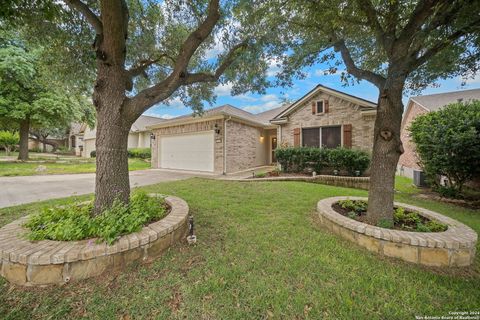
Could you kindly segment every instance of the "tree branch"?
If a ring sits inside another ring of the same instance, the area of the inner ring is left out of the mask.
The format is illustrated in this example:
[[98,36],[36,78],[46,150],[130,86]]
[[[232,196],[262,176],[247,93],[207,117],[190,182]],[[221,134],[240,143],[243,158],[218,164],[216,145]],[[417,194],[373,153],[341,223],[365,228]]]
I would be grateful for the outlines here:
[[80,0],[64,0],[67,5],[72,9],[77,11],[81,13],[90,24],[95,30],[96,34],[102,34],[103,32],[103,25],[101,21],[97,15],[83,2]]
[[370,0],[357,0],[360,10],[364,12],[370,25],[373,29],[376,35],[377,41],[382,45],[384,50],[389,51],[391,50],[391,46],[393,42],[393,39],[388,39],[385,32],[378,19],[378,14],[376,10],[372,4]]
[[445,0],[441,1],[435,0],[420,0],[414,10],[409,20],[401,32],[398,38],[398,43],[403,47],[397,50],[407,50],[412,38],[416,35],[418,30],[422,27],[428,17],[430,17],[432,8],[435,6],[440,6],[445,4]]
[[220,18],[219,5],[219,0],[210,0],[207,12],[207,16],[203,22],[191,33],[183,43],[176,59],[172,73],[165,79],[153,86],[142,91],[130,100],[125,112],[130,116],[134,118],[139,116],[147,109],[153,105],[167,98],[184,83],[187,73],[187,68],[191,58],[199,47],[208,37]]
[[[450,35],[442,41],[438,42],[438,43],[427,50],[420,56],[416,58],[411,62],[409,66],[410,66],[411,70],[417,68],[423,64],[436,54],[450,45],[456,40],[472,31],[480,25],[480,18],[478,18],[465,27],[458,30]],[[416,53],[418,54],[418,50]]]
[[354,61],[343,39],[337,40],[335,36],[335,41],[333,45],[335,51],[340,53],[344,62],[346,66],[347,72],[356,77],[360,79],[366,80],[374,84],[380,89],[385,82],[385,78],[380,75],[370,71],[361,69],[356,66]]
[[158,58],[154,59],[141,60],[137,65],[127,70],[128,75],[133,78],[134,77],[141,75],[148,67],[157,63],[164,58],[166,58],[170,60],[174,64],[176,63],[175,59],[167,54],[161,54]]
[[230,65],[234,62],[236,58],[238,53],[248,47],[246,41],[243,42],[232,47],[225,57],[223,61],[218,67],[213,74],[211,73],[199,73],[187,74],[185,78],[184,84],[191,84],[201,82],[210,82],[217,81],[220,77]]

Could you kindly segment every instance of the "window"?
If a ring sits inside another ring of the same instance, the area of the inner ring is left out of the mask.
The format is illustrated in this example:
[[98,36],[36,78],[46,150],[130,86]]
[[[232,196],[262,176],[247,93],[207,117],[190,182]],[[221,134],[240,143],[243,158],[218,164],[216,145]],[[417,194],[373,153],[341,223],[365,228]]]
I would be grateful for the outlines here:
[[324,113],[324,101],[322,100],[318,100],[320,101],[316,101],[316,111],[317,115],[319,113]]
[[302,129],[302,146],[307,147],[314,147],[335,148],[341,146],[341,126],[336,126],[332,127],[328,127],[306,128]]
[[328,127],[322,128],[321,133],[321,143],[323,147],[330,148],[335,148],[341,146],[341,129],[340,125],[335,127]]
[[320,128],[309,128],[307,129],[302,129],[302,138],[303,144],[301,144],[305,147],[319,147],[320,145]]

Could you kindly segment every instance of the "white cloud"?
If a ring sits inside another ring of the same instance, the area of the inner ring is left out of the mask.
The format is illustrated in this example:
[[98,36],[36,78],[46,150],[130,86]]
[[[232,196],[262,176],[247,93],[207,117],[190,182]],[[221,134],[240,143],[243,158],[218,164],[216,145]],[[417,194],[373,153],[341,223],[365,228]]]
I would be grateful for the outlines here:
[[268,77],[272,77],[277,75],[281,70],[281,68],[277,65],[281,62],[277,59],[270,59],[268,62],[268,68],[266,73]]
[[248,105],[243,107],[243,110],[253,113],[258,113],[270,110],[277,107],[281,105],[282,101],[279,97],[273,94],[268,94],[263,96],[258,99],[260,101],[264,103]]
[[230,96],[233,84],[231,83],[227,83],[225,84],[221,84],[216,87],[215,86],[214,93],[218,96]]
[[458,77],[458,82],[459,82],[468,86],[469,85],[473,85],[480,84],[480,73],[478,73],[474,75],[476,76],[470,77],[466,78],[468,79],[463,79],[460,77]]
[[167,119],[171,119],[177,117],[176,115],[167,114],[158,115],[161,117],[159,118]]

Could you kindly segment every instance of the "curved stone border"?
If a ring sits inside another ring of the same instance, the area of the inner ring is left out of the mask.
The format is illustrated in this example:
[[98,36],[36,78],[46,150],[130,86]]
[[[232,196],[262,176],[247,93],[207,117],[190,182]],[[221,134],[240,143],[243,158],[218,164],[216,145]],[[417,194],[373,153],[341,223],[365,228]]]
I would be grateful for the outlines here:
[[353,177],[345,176],[323,175],[318,175],[314,177],[312,176],[286,176],[258,178],[234,179],[230,179],[226,178],[225,180],[240,181],[246,182],[269,181],[301,181],[335,186],[340,187],[353,188],[366,190],[370,189],[369,188],[370,177]]
[[50,240],[34,241],[27,241],[24,236],[27,231],[22,225],[26,222],[28,216],[23,217],[7,225],[0,229],[0,275],[13,284],[30,286],[37,285],[59,284],[88,278],[100,275],[107,271],[120,270],[130,263],[137,261],[144,261],[158,257],[171,245],[185,236],[187,232],[189,207],[185,201],[176,197],[168,196],[164,199],[171,209],[169,214],[164,218],[145,227],[139,232],[123,236],[111,246],[105,243],[96,244],[95,239],[76,241],[54,241]]
[[401,259],[410,262],[430,266],[450,267],[457,266],[468,266],[473,263],[475,255],[477,236],[476,232],[467,226],[453,219],[423,208],[395,202],[395,206],[417,212],[421,215],[448,225],[448,229],[443,232],[435,232],[429,233],[392,230],[369,225],[346,217],[333,210],[332,205],[340,200],[367,200],[367,198],[359,197],[333,197],[320,200],[317,205],[317,210],[320,222],[333,232],[371,251],[387,256]]

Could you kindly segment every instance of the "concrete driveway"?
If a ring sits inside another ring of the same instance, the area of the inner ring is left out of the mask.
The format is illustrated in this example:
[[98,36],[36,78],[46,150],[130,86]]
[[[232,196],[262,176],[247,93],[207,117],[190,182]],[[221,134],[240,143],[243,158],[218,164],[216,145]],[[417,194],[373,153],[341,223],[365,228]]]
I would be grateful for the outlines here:
[[[88,174],[45,175],[31,176],[7,177],[0,177],[0,208],[38,201],[92,193],[94,192],[95,173]],[[130,183],[131,187],[147,185],[162,182],[186,179],[199,176],[214,177],[212,174],[164,170],[151,169],[130,172]]]

